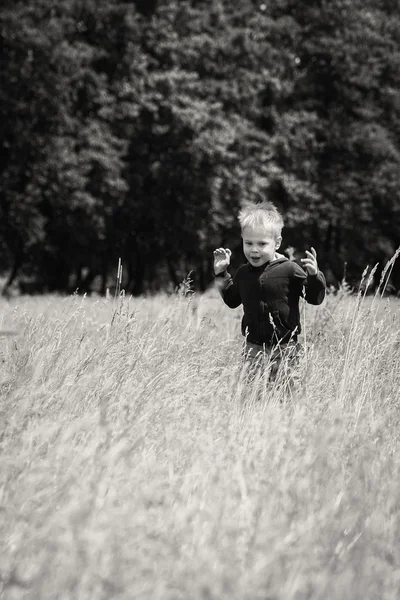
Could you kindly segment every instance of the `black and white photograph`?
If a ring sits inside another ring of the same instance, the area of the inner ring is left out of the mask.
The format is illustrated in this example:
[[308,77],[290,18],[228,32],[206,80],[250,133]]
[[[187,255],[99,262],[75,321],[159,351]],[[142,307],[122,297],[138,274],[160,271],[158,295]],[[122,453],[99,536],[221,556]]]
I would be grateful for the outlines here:
[[400,0],[0,0],[0,600],[400,600]]

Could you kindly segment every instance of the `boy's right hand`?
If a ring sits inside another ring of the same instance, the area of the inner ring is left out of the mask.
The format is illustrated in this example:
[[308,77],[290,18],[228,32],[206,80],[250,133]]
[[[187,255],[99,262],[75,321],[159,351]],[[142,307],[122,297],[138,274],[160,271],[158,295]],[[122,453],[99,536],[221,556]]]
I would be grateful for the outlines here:
[[215,275],[219,274],[226,270],[230,263],[231,250],[227,248],[218,248],[213,252],[214,256],[214,271]]

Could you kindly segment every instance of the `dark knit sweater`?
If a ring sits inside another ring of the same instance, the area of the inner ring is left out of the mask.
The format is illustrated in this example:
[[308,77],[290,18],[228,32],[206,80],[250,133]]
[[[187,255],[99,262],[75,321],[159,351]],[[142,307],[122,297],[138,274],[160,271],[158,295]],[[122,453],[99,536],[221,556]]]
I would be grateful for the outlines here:
[[317,275],[313,276],[308,275],[300,266],[282,256],[260,267],[254,267],[248,263],[240,267],[233,278],[227,271],[216,277],[220,284],[220,292],[225,303],[231,308],[236,308],[243,304],[244,314],[242,320],[242,334],[247,336],[247,340],[252,343],[271,346],[296,340],[301,330],[299,304],[299,298],[303,296],[308,303],[318,305],[324,300],[326,285],[324,275],[319,270]]

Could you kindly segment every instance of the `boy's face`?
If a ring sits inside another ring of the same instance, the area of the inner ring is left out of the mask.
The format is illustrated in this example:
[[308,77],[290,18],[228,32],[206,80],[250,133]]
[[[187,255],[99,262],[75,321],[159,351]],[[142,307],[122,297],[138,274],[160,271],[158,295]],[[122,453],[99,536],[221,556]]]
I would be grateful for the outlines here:
[[261,266],[273,260],[277,249],[279,248],[282,238],[270,231],[260,228],[245,227],[242,232],[243,244],[243,250],[246,258],[252,266]]

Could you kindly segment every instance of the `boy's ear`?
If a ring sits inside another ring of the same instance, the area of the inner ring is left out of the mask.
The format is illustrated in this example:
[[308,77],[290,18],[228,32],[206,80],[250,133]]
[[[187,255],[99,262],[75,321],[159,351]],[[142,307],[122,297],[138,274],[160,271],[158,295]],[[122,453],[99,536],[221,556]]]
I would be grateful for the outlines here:
[[280,246],[282,241],[282,237],[280,236],[279,236],[276,241],[275,247],[277,251],[277,248],[278,250]]

